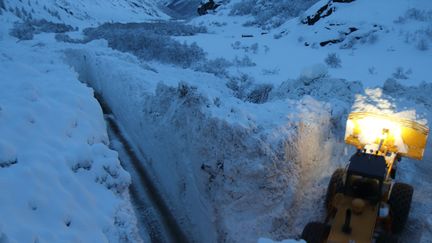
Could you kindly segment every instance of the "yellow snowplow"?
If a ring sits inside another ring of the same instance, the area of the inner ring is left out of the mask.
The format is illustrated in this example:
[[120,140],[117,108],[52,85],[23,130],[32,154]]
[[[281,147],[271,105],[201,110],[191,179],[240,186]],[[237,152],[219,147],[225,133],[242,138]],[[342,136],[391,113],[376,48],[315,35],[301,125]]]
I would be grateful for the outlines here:
[[351,158],[346,168],[339,168],[333,174],[328,185],[325,201],[325,206],[327,210],[327,215],[324,223],[314,222],[307,224],[302,233],[302,238],[309,243],[347,243],[351,242],[362,243],[398,243],[397,234],[403,230],[409,215],[413,192],[413,187],[407,184],[394,181],[398,163],[402,157],[407,157],[422,160],[429,131],[428,127],[415,121],[388,115],[366,112],[353,112],[348,117],[345,135],[345,142],[356,147],[357,151]]

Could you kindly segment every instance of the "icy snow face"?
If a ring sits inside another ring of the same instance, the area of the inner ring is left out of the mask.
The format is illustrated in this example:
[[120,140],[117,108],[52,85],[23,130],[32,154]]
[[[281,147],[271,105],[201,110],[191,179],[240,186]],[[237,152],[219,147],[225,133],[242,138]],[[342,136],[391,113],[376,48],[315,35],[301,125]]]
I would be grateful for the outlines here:
[[[117,158],[117,153],[107,147],[108,139],[101,109],[99,105],[93,97],[93,91],[78,81],[70,68],[62,63],[58,55],[39,41],[22,44],[6,35],[0,44],[0,185],[1,192],[0,197],[1,204],[0,211],[0,242],[140,242],[136,232],[135,219],[131,207],[126,199],[130,179],[129,174],[122,169]],[[11,26],[2,17],[0,27]]]

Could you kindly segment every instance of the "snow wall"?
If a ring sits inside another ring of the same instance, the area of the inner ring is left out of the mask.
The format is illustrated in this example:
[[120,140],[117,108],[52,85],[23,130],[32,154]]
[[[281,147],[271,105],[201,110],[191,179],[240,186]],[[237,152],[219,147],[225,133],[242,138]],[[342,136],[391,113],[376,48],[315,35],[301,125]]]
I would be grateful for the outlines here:
[[[334,150],[330,132],[330,108],[308,96],[296,101],[289,99],[278,99],[261,105],[246,103],[235,98],[223,82],[212,75],[192,73],[189,77],[185,69],[157,70],[146,68],[130,55],[117,53],[116,55],[84,49],[66,50],[66,61],[75,68],[81,81],[86,82],[100,94],[112,110],[119,124],[145,160],[147,168],[188,235],[196,242],[255,242],[261,236],[279,239],[297,236],[306,222],[321,216],[321,202],[328,179],[322,175],[330,174],[335,165],[330,163]],[[206,90],[212,80],[221,84]],[[213,89],[218,89],[216,98]]]

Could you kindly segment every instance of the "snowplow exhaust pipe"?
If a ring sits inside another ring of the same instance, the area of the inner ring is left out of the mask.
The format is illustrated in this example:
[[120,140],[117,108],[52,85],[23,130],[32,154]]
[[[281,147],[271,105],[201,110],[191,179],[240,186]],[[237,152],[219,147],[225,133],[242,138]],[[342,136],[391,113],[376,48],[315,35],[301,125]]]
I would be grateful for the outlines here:
[[351,234],[352,229],[351,229],[350,225],[351,217],[351,210],[349,209],[346,210],[345,222],[342,228],[342,231],[347,234]]

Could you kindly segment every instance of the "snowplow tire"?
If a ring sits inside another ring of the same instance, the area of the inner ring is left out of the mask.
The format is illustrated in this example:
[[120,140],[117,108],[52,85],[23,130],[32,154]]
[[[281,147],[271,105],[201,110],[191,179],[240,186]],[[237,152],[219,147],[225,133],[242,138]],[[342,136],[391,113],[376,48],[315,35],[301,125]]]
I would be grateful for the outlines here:
[[300,237],[308,243],[322,243],[325,241],[328,234],[330,230],[328,226],[322,223],[318,222],[309,222],[305,227]]
[[413,193],[413,187],[407,184],[403,183],[394,183],[391,193],[389,201],[391,218],[392,220],[391,224],[391,228],[393,233],[400,233],[404,228],[407,221],[410,210]]
[[400,242],[397,236],[387,233],[381,233],[376,240],[376,243],[398,243]]
[[343,178],[345,173],[344,169],[340,168],[337,168],[333,173],[329,182],[327,189],[325,200],[325,207],[328,213],[329,212],[330,212],[332,208],[332,204],[331,203],[336,193],[339,193],[343,191],[344,184],[343,182]]

